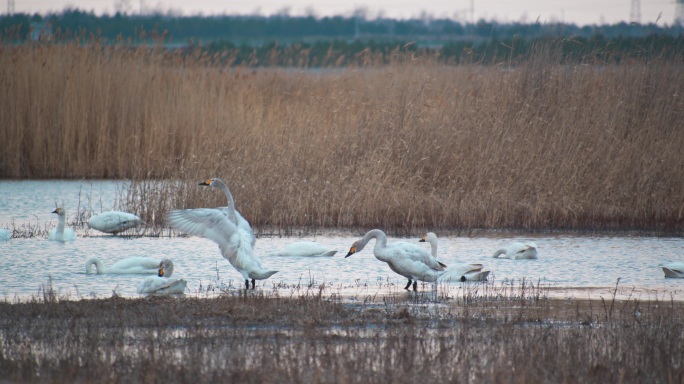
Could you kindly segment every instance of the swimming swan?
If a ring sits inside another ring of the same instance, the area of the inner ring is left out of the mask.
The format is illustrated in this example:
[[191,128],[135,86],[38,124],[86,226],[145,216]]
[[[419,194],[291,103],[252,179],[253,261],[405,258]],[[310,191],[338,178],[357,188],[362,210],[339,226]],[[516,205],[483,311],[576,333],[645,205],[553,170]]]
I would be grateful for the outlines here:
[[9,229],[0,229],[0,241],[7,241],[11,239],[12,233]]
[[90,228],[106,233],[111,233],[115,234],[137,226],[143,223],[142,219],[135,215],[130,213],[118,211],[111,211],[107,212],[104,212],[90,218],[89,223]]
[[537,247],[536,243],[532,242],[520,243],[522,242],[513,242],[506,247],[498,249],[493,255],[492,257],[497,258],[506,258],[514,260],[523,259],[537,259],[538,256],[537,251]]
[[255,245],[256,239],[249,223],[235,208],[234,199],[226,184],[220,178],[213,178],[202,182],[198,185],[214,187],[223,191],[227,198],[228,202],[228,207],[219,207],[218,209],[223,211],[226,216],[242,230],[249,234],[251,237],[251,243],[252,249]]
[[[438,278],[438,281],[444,282],[485,281],[490,272],[491,271],[483,270],[483,264],[460,263],[455,264],[450,264],[443,275]],[[419,242],[428,242],[431,247],[431,255],[437,259],[438,241],[437,235],[432,232],[427,232]]]
[[187,285],[187,281],[183,279],[170,279],[166,271],[162,261],[159,265],[158,274],[157,276],[151,276],[146,278],[137,285],[137,292],[140,294],[183,294]]
[[170,227],[184,233],[204,237],[218,243],[222,256],[245,278],[245,287],[249,290],[249,280],[251,280],[252,289],[255,289],[255,280],[265,280],[279,271],[267,270],[254,254],[252,246],[252,234],[236,225],[221,210],[205,208],[197,209],[175,210],[167,214],[166,219]]
[[396,273],[408,278],[408,282],[404,289],[408,290],[413,283],[413,290],[417,291],[417,281],[435,282],[444,273],[446,266],[440,262],[421,247],[416,244],[401,242],[396,242],[388,245],[386,234],[382,231],[378,229],[373,229],[365,234],[363,238],[354,242],[345,258],[364,249],[364,248],[371,239],[375,238],[376,242],[373,251],[375,257],[379,260],[387,263],[390,268]]
[[65,228],[65,220],[66,210],[62,208],[57,208],[51,213],[56,213],[58,216],[58,223],[57,227],[50,230],[49,232],[48,239],[54,241],[59,241],[63,242],[76,240],[76,236],[72,228]]
[[666,278],[684,278],[684,262],[674,262],[665,264],[662,268]]
[[302,241],[293,243],[286,246],[281,250],[270,252],[268,256],[304,256],[309,257],[330,256],[334,256],[337,252],[337,250],[331,250],[325,246],[319,243],[311,241]]
[[[86,274],[92,274],[93,272],[97,274],[157,274],[160,267],[164,268],[166,276],[172,276],[174,268],[173,262],[169,259],[165,259],[161,260],[147,257],[130,257],[119,261],[108,267],[104,266],[102,261],[97,258],[92,258],[87,261],[85,265],[86,269]],[[95,271],[93,271],[93,266],[95,266]]]

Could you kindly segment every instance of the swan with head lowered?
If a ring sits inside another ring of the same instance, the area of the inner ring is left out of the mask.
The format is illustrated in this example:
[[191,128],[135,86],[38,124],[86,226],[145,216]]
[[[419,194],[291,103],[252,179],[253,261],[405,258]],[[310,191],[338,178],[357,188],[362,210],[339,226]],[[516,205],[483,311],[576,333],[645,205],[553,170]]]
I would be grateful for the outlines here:
[[315,257],[326,257],[334,256],[337,252],[337,250],[331,250],[327,247],[319,243],[311,241],[302,241],[293,243],[286,246],[280,250],[269,252],[268,256],[292,256]]
[[252,289],[255,289],[255,280],[265,280],[279,271],[270,270],[263,266],[258,257],[254,254],[252,244],[253,234],[235,224],[222,210],[207,208],[199,208],[197,209],[175,210],[167,213],[166,220],[170,227],[184,233],[204,237],[218,243],[222,256],[245,278],[245,286],[248,290],[250,281]]
[[408,282],[404,289],[409,290],[410,286],[413,285],[413,291],[417,291],[417,281],[434,282],[445,272],[446,266],[421,247],[416,244],[401,242],[388,243],[386,234],[381,229],[373,229],[365,234],[363,238],[354,242],[345,258],[363,250],[371,239],[376,240],[373,252],[377,259],[386,263],[392,271],[407,278]]
[[664,273],[666,278],[684,278],[684,262],[673,262],[664,265],[661,267]]
[[499,249],[495,251],[492,257],[497,258],[505,258],[514,260],[531,259],[537,259],[538,256],[536,243],[532,242],[513,242],[507,246]]
[[250,225],[248,221],[236,210],[233,196],[226,184],[219,178],[212,178],[199,183],[199,185],[217,188],[223,191],[227,198],[228,202],[228,206],[216,208],[224,212],[225,215],[241,230],[247,233],[252,238],[250,239],[252,249],[255,245],[256,240]]
[[130,213],[118,211],[111,211],[107,212],[104,212],[94,216],[89,219],[89,224],[90,228],[106,233],[116,234],[135,227],[143,223],[142,219],[136,215]]
[[66,227],[65,219],[66,213],[66,209],[59,207],[52,212],[58,215],[58,223],[57,227],[50,230],[48,235],[48,239],[52,241],[59,241],[63,242],[76,240],[76,236],[73,229]]
[[[90,274],[94,273],[99,274],[157,274],[160,267],[165,269],[165,275],[169,276],[173,275],[174,265],[170,259],[164,259],[160,260],[147,257],[130,257],[119,261],[109,266],[104,266],[103,262],[97,258],[92,258],[87,261],[85,265],[86,270],[86,274]],[[93,272],[93,265],[95,269]]]
[[[486,270],[483,270],[483,264],[460,263],[455,264],[451,264],[446,268],[445,273],[438,278],[438,281],[445,282],[486,281],[490,271]],[[431,247],[431,253],[433,257],[437,258],[438,246],[438,237],[432,232],[427,232],[419,242],[428,242]]]
[[171,274],[165,268],[163,260],[159,264],[157,276],[151,276],[146,278],[137,285],[137,293],[142,294],[183,294],[187,285],[187,281],[183,279],[171,279],[169,278]]

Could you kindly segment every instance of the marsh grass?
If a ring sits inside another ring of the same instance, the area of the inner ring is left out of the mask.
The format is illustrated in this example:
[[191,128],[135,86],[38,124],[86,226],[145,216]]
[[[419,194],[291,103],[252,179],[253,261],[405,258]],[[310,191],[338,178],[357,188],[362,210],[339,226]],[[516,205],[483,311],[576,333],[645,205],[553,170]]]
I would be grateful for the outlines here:
[[363,65],[344,69],[263,69],[227,68],[216,64],[215,58],[200,53],[121,45],[104,47],[95,43],[1,45],[0,76],[4,85],[0,91],[0,140],[5,145],[0,154],[0,177],[128,178],[132,181],[121,205],[144,218],[150,226],[162,226],[164,213],[170,209],[226,205],[221,192],[196,186],[210,176],[227,180],[241,212],[257,228],[290,231],[302,228],[379,227],[396,234],[426,228],[482,228],[602,230],[646,230],[681,234],[683,227],[684,135],[679,127],[684,119],[684,67],[677,59],[625,60],[618,64],[605,64],[598,55],[592,60],[564,62],[553,41],[536,47],[525,61],[513,62],[502,58],[501,66],[442,65],[433,57],[396,52],[381,64],[369,57]]
[[664,301],[616,300],[612,303],[587,300],[530,299],[518,289],[498,290],[497,298],[477,294],[476,300],[418,299],[412,294],[388,295],[381,300],[348,300],[316,292],[314,281],[311,288],[302,286],[293,297],[262,292],[251,294],[225,294],[211,298],[172,297],[118,298],[73,301],[56,296],[49,281],[43,293],[25,302],[0,302],[0,373],[7,382],[115,382],[126,381],[203,382],[229,381],[252,382],[452,382],[517,383],[540,382],[573,382],[678,383],[684,379],[682,360],[684,324],[682,302]]

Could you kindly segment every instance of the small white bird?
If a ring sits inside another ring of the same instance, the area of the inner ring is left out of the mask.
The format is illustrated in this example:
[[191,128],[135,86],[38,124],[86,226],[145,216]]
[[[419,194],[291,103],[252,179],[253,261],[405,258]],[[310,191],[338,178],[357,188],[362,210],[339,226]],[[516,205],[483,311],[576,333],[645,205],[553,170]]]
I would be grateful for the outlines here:
[[[486,281],[490,271],[482,269],[484,268],[482,264],[460,263],[455,264],[450,264],[446,269],[445,273],[439,277],[438,281],[447,282],[482,281]],[[432,232],[427,232],[419,242],[428,242],[431,247],[431,253],[433,257],[437,258],[438,246],[438,237]]]
[[227,198],[228,202],[228,206],[216,208],[223,211],[226,216],[241,230],[250,235],[251,239],[250,241],[252,248],[255,246],[256,239],[249,223],[235,208],[234,198],[233,197],[225,182],[218,178],[212,178],[198,184],[199,185],[217,188],[223,191]]
[[537,259],[538,256],[536,243],[532,242],[513,242],[506,247],[498,249],[493,255],[492,257],[497,258],[506,258],[514,260],[527,259]]
[[160,267],[164,268],[166,277],[173,275],[174,265],[170,259],[162,259],[162,260],[146,257],[130,257],[119,261],[108,267],[104,265],[100,259],[96,258],[92,258],[87,261],[85,265],[86,269],[86,274],[92,274],[94,265],[96,274],[157,274]]
[[674,262],[665,264],[662,268],[666,278],[684,278],[684,262]]
[[111,233],[116,234],[135,227],[143,223],[142,219],[136,215],[130,213],[118,211],[108,211],[92,217],[89,220],[89,224],[90,228],[106,233]]
[[48,235],[48,239],[54,241],[58,241],[63,242],[76,240],[76,236],[73,229],[66,227],[65,218],[66,210],[58,206],[52,213],[56,213],[58,216],[58,223],[57,227],[50,230]]
[[408,290],[413,283],[413,290],[417,291],[417,281],[435,282],[444,273],[446,266],[440,262],[428,252],[418,245],[404,242],[396,242],[388,245],[386,234],[378,229],[373,229],[365,234],[363,238],[354,242],[345,258],[364,249],[364,248],[371,239],[375,238],[376,242],[373,251],[374,254],[377,259],[386,263],[396,273],[408,278],[408,282],[404,289]]
[[137,285],[137,292],[140,294],[183,294],[187,285],[187,281],[183,279],[170,279],[164,268],[164,261],[162,261],[159,266],[158,272],[158,276],[151,276],[146,278]]
[[331,250],[327,247],[317,242],[309,241],[301,241],[286,245],[282,250],[273,251],[268,254],[270,256],[292,256],[315,257],[333,256],[339,251],[335,250]]

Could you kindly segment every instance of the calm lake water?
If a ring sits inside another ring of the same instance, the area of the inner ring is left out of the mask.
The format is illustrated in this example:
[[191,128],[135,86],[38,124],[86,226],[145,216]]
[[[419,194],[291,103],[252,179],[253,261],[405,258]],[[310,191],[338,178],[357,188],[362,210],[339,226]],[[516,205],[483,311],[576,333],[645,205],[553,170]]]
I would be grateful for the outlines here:
[[[440,260],[446,264],[458,262],[482,263],[492,272],[489,283],[456,283],[441,288],[450,295],[458,295],[466,289],[483,289],[515,285],[521,279],[547,287],[554,294],[566,297],[587,298],[610,297],[619,278],[620,296],[647,300],[673,298],[684,301],[684,279],[665,279],[659,266],[669,261],[684,261],[684,239],[676,238],[519,234],[495,234],[471,237],[447,236],[440,238]],[[111,296],[113,292],[122,297],[137,297],[136,284],[145,277],[138,275],[85,275],[85,261],[93,257],[100,258],[106,266],[131,256],[171,258],[176,266],[173,277],[188,280],[186,295],[200,296],[218,293],[220,289],[237,290],[243,286],[242,278],[221,255],[216,244],[206,239],[194,237],[123,237],[101,234],[90,230],[85,237],[82,229],[77,229],[79,237],[76,241],[64,243],[48,241],[47,236],[34,238],[16,238],[0,243],[0,299],[15,300],[37,296],[50,281],[57,293],[74,299]],[[257,282],[259,288],[285,296],[299,293],[312,282],[326,285],[325,294],[339,294],[359,298],[380,294],[404,294],[405,279],[395,274],[383,263],[375,259],[372,253],[373,240],[363,251],[348,258],[344,258],[353,241],[361,237],[359,233],[331,232],[332,234],[295,238],[261,237],[257,238],[256,251],[265,266],[280,271],[268,280]],[[117,195],[127,187],[124,182],[102,181],[0,181],[0,228],[35,226],[46,229],[57,225],[57,215],[51,213],[55,208],[55,202],[64,203],[68,213],[67,223],[74,221],[78,208],[98,212],[118,208]],[[273,257],[265,254],[300,240],[316,241],[339,251],[334,257]],[[514,261],[489,257],[494,251],[510,241],[536,241],[540,259]],[[418,243],[418,238],[390,238],[389,241],[411,241],[429,248],[427,243]],[[424,285],[421,290],[431,290],[432,285]]]

